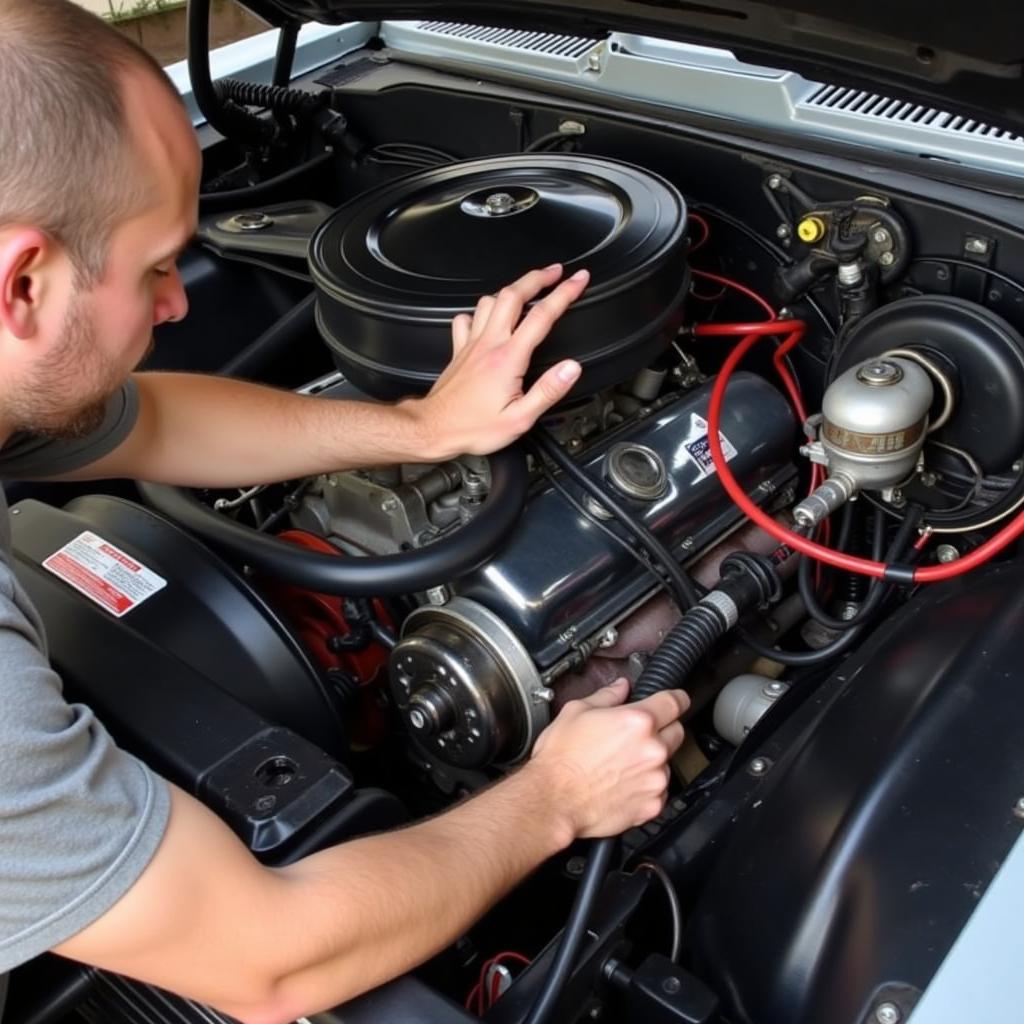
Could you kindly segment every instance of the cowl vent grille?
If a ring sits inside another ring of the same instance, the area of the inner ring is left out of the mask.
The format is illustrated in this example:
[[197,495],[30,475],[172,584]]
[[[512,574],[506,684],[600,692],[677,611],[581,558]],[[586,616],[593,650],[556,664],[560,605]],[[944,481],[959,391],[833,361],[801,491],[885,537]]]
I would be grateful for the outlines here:
[[802,105],[876,119],[892,123],[900,123],[942,131],[1024,145],[1024,137],[982,122],[929,107],[847,87],[823,85],[804,100]]
[[418,28],[423,31],[492,45],[554,56],[560,56],[575,60],[589,52],[600,40],[568,35],[463,24],[464,23],[432,21],[419,23]]

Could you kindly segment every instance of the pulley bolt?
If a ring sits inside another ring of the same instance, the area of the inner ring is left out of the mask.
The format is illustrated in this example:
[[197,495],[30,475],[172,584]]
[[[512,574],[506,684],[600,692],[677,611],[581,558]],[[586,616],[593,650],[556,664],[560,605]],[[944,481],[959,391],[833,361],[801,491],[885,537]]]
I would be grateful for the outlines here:
[[956,545],[945,543],[938,546],[936,550],[936,554],[937,558],[940,563],[947,564],[955,561],[960,557],[960,553]]
[[876,1008],[874,1016],[877,1024],[897,1024],[901,1019],[901,1013],[898,1007],[894,1003],[886,1002],[881,1004]]

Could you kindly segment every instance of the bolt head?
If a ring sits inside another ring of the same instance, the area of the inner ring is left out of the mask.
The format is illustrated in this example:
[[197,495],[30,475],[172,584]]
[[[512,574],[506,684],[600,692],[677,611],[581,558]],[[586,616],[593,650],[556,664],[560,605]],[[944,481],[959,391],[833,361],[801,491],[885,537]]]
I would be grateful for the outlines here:
[[566,869],[567,873],[573,876],[578,876],[582,875],[586,867],[586,858],[579,856],[573,856],[566,862]]
[[967,239],[965,246],[965,250],[971,254],[984,255],[988,253],[989,249],[989,240],[979,237],[972,237]]
[[770,190],[776,190],[780,188],[782,184],[782,180],[781,176],[777,174],[774,174],[768,177],[767,184]]
[[785,239],[790,237],[791,233],[791,229],[789,225],[784,223],[777,226],[776,233],[777,237]]
[[879,244],[884,244],[889,241],[889,233],[883,229],[877,229],[873,235],[873,240]]
[[955,561],[960,557],[960,552],[954,544],[940,544],[936,550],[936,555],[939,562],[944,564],[948,564]]
[[883,266],[889,266],[893,265],[895,261],[895,257],[893,253],[889,251],[886,251],[879,255],[879,263]]
[[770,766],[769,759],[762,757],[756,757],[750,762],[749,769],[750,773],[755,776],[762,776],[767,772]]
[[890,1002],[880,1003],[876,1008],[874,1016],[877,1024],[897,1024],[901,1019],[901,1013],[899,1007]]
[[664,979],[662,983],[662,988],[665,993],[671,995],[677,994],[682,989],[681,981],[676,976],[669,976]]

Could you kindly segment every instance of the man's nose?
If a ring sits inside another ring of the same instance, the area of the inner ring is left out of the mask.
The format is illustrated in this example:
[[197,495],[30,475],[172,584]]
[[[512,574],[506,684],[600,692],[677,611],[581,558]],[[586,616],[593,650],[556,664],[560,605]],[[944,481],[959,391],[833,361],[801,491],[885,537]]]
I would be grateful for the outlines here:
[[188,310],[188,300],[179,271],[176,266],[166,277],[160,279],[154,304],[154,326],[170,321],[178,321],[184,318]]

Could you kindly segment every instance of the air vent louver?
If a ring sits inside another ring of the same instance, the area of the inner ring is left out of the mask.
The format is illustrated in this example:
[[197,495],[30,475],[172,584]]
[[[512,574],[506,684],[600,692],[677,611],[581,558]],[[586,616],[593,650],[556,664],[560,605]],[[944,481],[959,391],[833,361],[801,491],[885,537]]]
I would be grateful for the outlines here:
[[976,136],[1017,144],[1024,144],[1024,138],[1011,132],[962,116],[856,89],[831,85],[822,85],[802,101],[803,106],[824,109],[881,120],[891,123],[902,123],[965,136]]
[[598,44],[600,40],[560,34],[472,25],[455,22],[432,21],[419,23],[418,28],[423,31],[492,45],[573,59],[581,57]]

